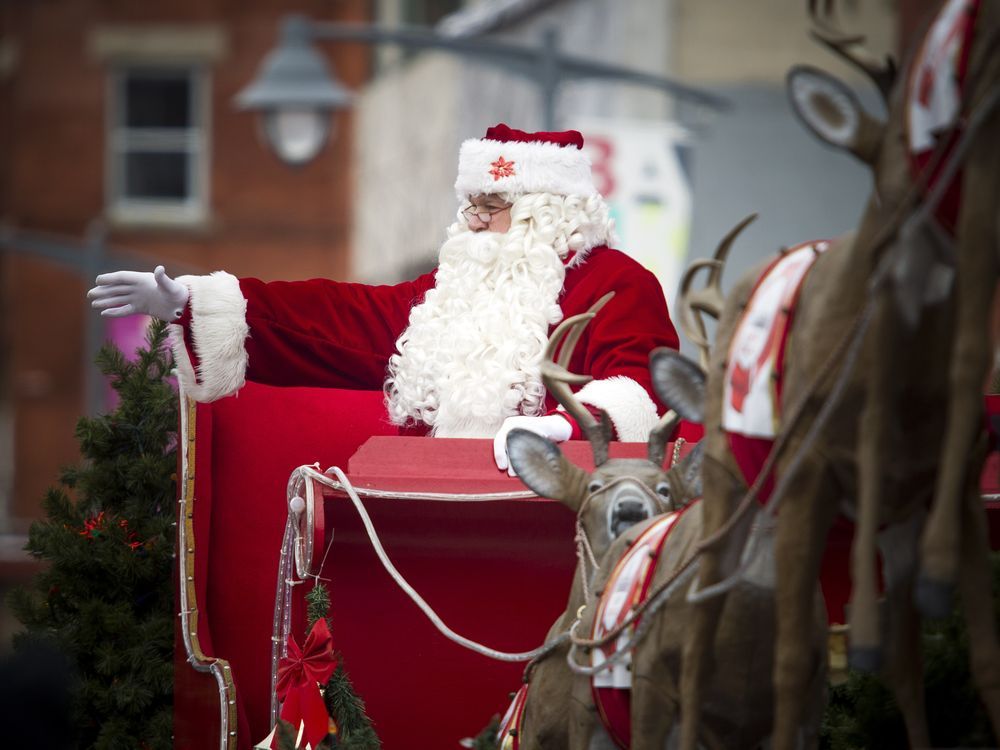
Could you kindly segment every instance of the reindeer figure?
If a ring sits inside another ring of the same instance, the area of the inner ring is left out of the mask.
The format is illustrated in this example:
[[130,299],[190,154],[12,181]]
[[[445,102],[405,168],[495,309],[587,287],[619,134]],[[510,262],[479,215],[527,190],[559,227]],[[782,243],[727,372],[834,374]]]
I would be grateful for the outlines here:
[[[569,463],[555,444],[531,432],[515,430],[508,437],[508,454],[521,479],[537,494],[559,500],[579,515],[580,560],[566,611],[549,631],[550,642],[579,619],[578,632],[592,632],[595,613],[606,610],[615,592],[603,590],[628,553],[645,556],[649,537],[662,533],[664,539],[648,581],[652,587],[671,575],[701,537],[701,507],[697,502],[679,511],[680,506],[700,494],[700,447],[665,473],[662,467],[664,442],[678,419],[670,411],[649,439],[649,460],[607,460],[607,432],[575,398],[568,385],[582,380],[565,369],[573,343],[593,313],[567,320],[553,333],[542,372],[545,385],[564,407],[585,426],[596,457],[592,475]],[[567,665],[565,645],[532,669],[518,748],[589,748],[623,746],[659,749],[676,728],[680,660],[684,630],[691,609],[676,586],[646,625],[644,634],[631,652],[631,710],[625,702],[624,727],[607,718],[612,706],[623,701],[621,689],[600,690],[599,677],[573,675]],[[770,676],[767,668],[773,654],[767,623],[774,621],[770,590],[750,582],[740,587],[729,602],[717,646],[727,662],[727,674],[713,683],[711,693],[717,712],[704,733],[711,747],[754,747],[770,732]],[[702,371],[675,352],[663,349],[652,357],[652,377],[658,393],[688,419],[699,420],[704,379]],[[813,734],[818,728],[824,679],[820,670],[814,688]],[[815,649],[818,653],[825,644],[821,603],[817,598]],[[547,361],[566,332],[569,337],[558,362]]]
[[[700,449],[693,451],[687,458],[664,471],[665,444],[681,418],[675,411],[668,411],[649,435],[648,460],[608,459],[609,430],[573,397],[565,379],[581,384],[587,379],[568,375],[566,368],[584,327],[612,296],[608,295],[597,302],[587,313],[564,320],[552,333],[541,365],[542,379],[548,389],[580,423],[593,448],[596,470],[591,474],[565,460],[557,446],[546,439],[524,430],[513,430],[508,437],[508,456],[523,482],[537,494],[558,500],[578,516],[578,564],[566,609],[552,626],[545,642],[555,642],[570,629],[580,609],[591,597],[596,561],[604,558],[613,540],[635,524],[677,509],[699,492]],[[518,748],[564,748],[568,740],[568,718],[573,675],[566,664],[565,642],[526,670],[525,682],[530,684]],[[552,471],[545,474],[545,482],[535,459],[551,463]]]
[[[1000,665],[991,606],[984,513],[977,499],[975,442],[988,352],[987,309],[997,278],[1000,147],[998,112],[1000,3],[948,0],[940,18],[954,23],[959,37],[968,31],[964,76],[966,89],[955,105],[965,129],[952,152],[956,130],[944,133],[917,177],[913,175],[915,127],[922,123],[911,98],[927,92],[920,68],[897,80],[892,64],[877,65],[857,48],[861,40],[818,28],[822,41],[866,71],[887,98],[888,120],[883,125],[865,113],[848,89],[819,71],[800,67],[789,75],[789,90],[795,111],[818,136],[862,159],[874,169],[874,194],[855,235],[836,239],[815,259],[790,307],[783,369],[774,373],[780,392],[773,457],[753,474],[737,454],[749,436],[729,428],[741,386],[734,376],[744,351],[740,336],[745,310],[754,308],[761,273],[758,269],[738,282],[723,307],[707,382],[703,512],[706,536],[711,536],[776,476],[777,526],[775,545],[777,633],[773,748],[783,750],[796,747],[815,657],[805,648],[811,629],[811,604],[828,529],[839,511],[858,518],[852,615],[852,658],[873,665],[878,636],[875,614],[874,545],[879,527],[885,566],[888,640],[887,671],[914,746],[930,745],[924,714],[916,612],[913,603],[920,531],[924,526],[922,602],[938,614],[946,607],[950,583],[958,576],[971,637],[973,674],[997,732],[1000,727]],[[711,647],[724,603],[717,583],[732,574],[746,535],[745,524],[720,542],[702,544],[698,579],[690,597],[700,603],[685,647],[682,692],[682,748],[694,750],[710,668]],[[949,248],[929,215],[940,193],[923,191],[932,173],[947,187],[950,165],[962,163],[962,199],[957,214],[956,279],[950,280]],[[937,486],[929,523],[924,520],[936,480]]]

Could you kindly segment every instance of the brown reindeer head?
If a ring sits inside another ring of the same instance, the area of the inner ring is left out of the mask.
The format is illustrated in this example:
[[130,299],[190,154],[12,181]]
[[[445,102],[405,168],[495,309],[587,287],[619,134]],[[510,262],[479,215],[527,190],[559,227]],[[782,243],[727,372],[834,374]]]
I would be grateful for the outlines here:
[[890,115],[888,121],[883,121],[867,112],[847,85],[829,73],[808,65],[793,66],[787,75],[786,84],[789,101],[796,115],[815,135],[828,144],[850,153],[871,167],[875,181],[874,203],[881,208],[886,200],[891,204],[907,191],[910,181],[904,142],[903,108],[889,98],[902,96],[902,86],[895,86],[897,71],[894,61],[888,56],[882,61],[863,47],[864,37],[845,33],[831,25],[829,9],[821,11],[814,0],[810,5],[810,15],[813,23],[812,36],[839,56],[852,64],[865,74],[877,88]]
[[910,330],[914,328],[924,308],[941,302],[951,281],[949,268],[953,263],[951,243],[934,222],[924,220],[933,212],[920,207],[929,179],[943,166],[949,143],[953,143],[954,125],[935,134],[934,154],[919,176],[914,174],[909,142],[912,134],[906,123],[910,109],[906,104],[908,85],[898,74],[891,57],[882,62],[861,47],[864,37],[842,33],[829,22],[831,7],[819,11],[816,0],[810,0],[810,10],[815,38],[863,71],[879,89],[889,114],[885,123],[867,113],[847,86],[824,71],[808,66],[793,66],[787,77],[787,92],[794,111],[809,129],[822,140],[859,158],[872,168],[875,189],[857,235],[872,245],[876,261],[884,256],[891,275],[894,298],[899,312]]
[[[599,560],[618,536],[631,526],[661,513],[681,507],[700,491],[701,451],[697,448],[682,461],[667,471],[662,467],[666,442],[682,416],[691,421],[700,421],[704,376],[699,367],[671,349],[654,351],[652,375],[658,394],[670,394],[665,400],[676,408],[668,411],[649,435],[649,459],[608,459],[609,433],[604,415],[598,420],[575,397],[569,385],[586,383],[590,378],[572,374],[565,369],[575,344],[587,323],[609,299],[609,294],[586,313],[567,319],[552,333],[542,366],[543,382],[556,399],[578,422],[590,441],[595,455],[595,471],[589,473],[567,460],[557,445],[545,438],[526,430],[512,430],[507,438],[507,448],[511,463],[524,483],[538,495],[560,501],[579,516],[595,557]],[[557,361],[552,357],[565,336],[566,340]],[[685,378],[683,385],[675,381]]]

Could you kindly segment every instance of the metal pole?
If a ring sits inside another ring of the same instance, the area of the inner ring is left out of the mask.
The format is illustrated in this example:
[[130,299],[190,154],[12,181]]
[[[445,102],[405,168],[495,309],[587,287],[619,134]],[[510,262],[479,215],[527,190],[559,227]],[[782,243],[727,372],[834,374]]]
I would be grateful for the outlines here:
[[[85,412],[89,417],[101,413],[105,405],[105,378],[93,362],[105,338],[105,319],[94,311],[85,298],[84,327],[83,370],[85,374],[84,383],[84,404]],[[87,228],[84,246],[84,267],[80,269],[84,278],[92,281],[100,272],[106,260],[106,229],[102,221],[94,220]]]
[[559,34],[555,27],[547,27],[543,33],[543,40],[540,57],[540,64],[538,72],[538,82],[542,99],[543,117],[543,130],[548,131],[556,131],[556,100],[560,81]]
[[[485,38],[456,38],[444,36],[431,29],[408,27],[388,29],[371,24],[363,24],[317,21],[297,16],[293,22],[308,24],[310,38],[317,41],[360,43],[374,46],[392,44],[408,49],[432,49],[483,62],[531,79],[542,88],[544,106],[548,106],[549,90],[555,91],[562,81],[588,79],[620,82],[658,90],[671,97],[687,100],[711,110],[724,111],[731,106],[727,99],[706,90],[684,84],[677,80],[591,59],[564,54],[559,51],[555,29],[547,29],[541,46],[529,46]],[[554,123],[554,113],[548,117],[547,127]]]

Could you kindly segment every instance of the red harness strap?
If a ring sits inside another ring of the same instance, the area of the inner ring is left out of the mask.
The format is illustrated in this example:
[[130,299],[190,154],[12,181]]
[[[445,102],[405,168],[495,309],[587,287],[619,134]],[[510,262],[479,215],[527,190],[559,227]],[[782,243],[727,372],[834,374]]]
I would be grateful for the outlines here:
[[[594,621],[591,638],[600,638],[620,624],[638,604],[646,600],[661,552],[678,520],[694,503],[677,512],[662,515],[641,534],[617,563],[600,599]],[[624,750],[631,745],[631,654],[627,654],[611,668],[597,673],[591,679],[593,700],[606,730],[618,747]],[[592,664],[596,666],[606,660],[629,640],[638,621],[625,629],[615,642],[592,650]]]
[[497,735],[498,750],[518,750],[523,720],[524,710],[528,693],[529,684],[525,683],[514,695],[512,701],[506,712],[501,720]]

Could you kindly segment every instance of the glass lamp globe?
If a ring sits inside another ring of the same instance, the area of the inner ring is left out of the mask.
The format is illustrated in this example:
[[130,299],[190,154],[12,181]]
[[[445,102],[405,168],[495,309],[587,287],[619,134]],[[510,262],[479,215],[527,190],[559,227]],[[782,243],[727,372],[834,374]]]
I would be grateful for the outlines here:
[[262,114],[265,135],[271,147],[282,161],[290,165],[302,165],[313,159],[324,146],[333,129],[331,124],[333,113],[327,110],[298,105],[271,108]]

